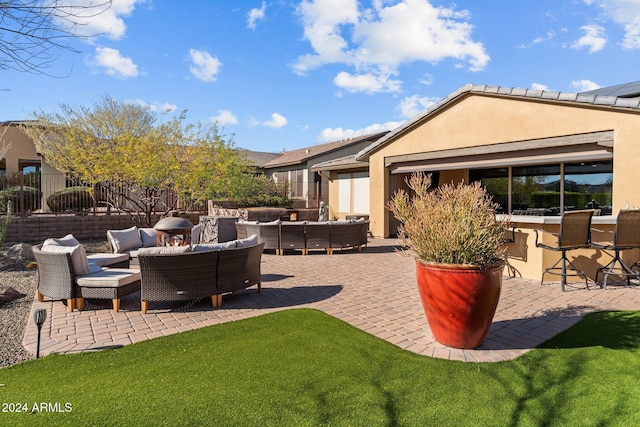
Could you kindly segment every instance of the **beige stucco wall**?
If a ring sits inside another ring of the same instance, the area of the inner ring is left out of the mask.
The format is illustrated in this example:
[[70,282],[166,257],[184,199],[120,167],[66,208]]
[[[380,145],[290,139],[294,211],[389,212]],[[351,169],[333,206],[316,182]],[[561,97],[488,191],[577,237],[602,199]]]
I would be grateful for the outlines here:
[[19,160],[29,160],[40,161],[40,157],[36,152],[35,146],[32,140],[16,126],[0,126],[0,147],[2,147],[2,142],[7,144],[11,141],[11,147],[5,156],[6,160],[6,170],[7,174],[15,173],[19,172]]
[[[599,108],[585,104],[554,103],[535,100],[477,94],[467,94],[444,108],[427,121],[397,137],[385,146],[371,154],[369,159],[371,192],[370,229],[374,236],[385,237],[389,235],[389,214],[384,205],[390,196],[389,187],[389,171],[385,168],[384,161],[386,157],[408,154],[562,136],[610,130],[614,130],[613,193],[613,212],[624,208],[627,201],[632,205],[640,206],[640,194],[637,190],[637,184],[640,180],[640,170],[637,163],[629,160],[638,158],[640,127],[640,111],[608,108]],[[440,181],[466,179],[467,171],[449,171],[441,175]]]

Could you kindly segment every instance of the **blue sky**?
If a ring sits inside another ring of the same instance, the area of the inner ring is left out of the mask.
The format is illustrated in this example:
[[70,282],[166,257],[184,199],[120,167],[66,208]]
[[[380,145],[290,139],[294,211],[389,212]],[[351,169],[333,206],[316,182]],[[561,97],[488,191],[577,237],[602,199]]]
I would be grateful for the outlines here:
[[[394,128],[467,83],[576,92],[640,80],[640,0],[460,0],[454,2],[418,0],[270,0],[115,0],[109,11],[86,20],[76,29],[82,34],[99,36],[70,42],[79,53],[63,51],[43,76],[9,70],[0,70],[0,121],[26,119],[34,110],[57,111],[60,104],[89,105],[104,95],[123,100],[141,103],[170,116],[186,110],[188,122],[217,121],[222,134],[233,138],[237,147],[260,151],[280,152]],[[91,0],[65,0],[83,4]]]

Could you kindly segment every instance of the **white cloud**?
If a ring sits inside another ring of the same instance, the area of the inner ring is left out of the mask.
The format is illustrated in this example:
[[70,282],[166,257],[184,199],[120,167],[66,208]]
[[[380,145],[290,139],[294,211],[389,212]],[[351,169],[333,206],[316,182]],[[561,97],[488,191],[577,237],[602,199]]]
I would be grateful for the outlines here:
[[405,118],[411,118],[418,115],[431,106],[438,102],[438,98],[432,97],[420,97],[417,95],[411,95],[413,96],[405,97],[396,108],[401,111],[401,116]]
[[607,42],[606,32],[605,28],[599,25],[585,25],[579,29],[585,33],[582,37],[572,44],[571,48],[579,50],[585,47],[589,49],[589,53],[594,53],[603,49]]
[[247,23],[247,27],[252,30],[255,30],[257,21],[265,19],[266,4],[267,3],[263,1],[260,9],[256,8],[251,9],[248,14]]
[[404,122],[387,122],[383,124],[374,124],[361,129],[327,128],[321,131],[320,135],[316,139],[318,143],[325,143],[343,140],[361,136],[368,135],[387,130],[391,130],[396,128]]
[[590,91],[592,90],[599,89],[601,86],[596,83],[589,80],[573,80],[570,85],[572,89],[576,89],[574,90],[579,93],[580,92]]
[[355,73],[340,72],[333,81],[337,84],[342,83],[350,91],[372,93],[384,91],[400,91],[401,81],[390,80],[388,76],[396,76],[401,65],[422,60],[434,64],[446,59],[452,59],[467,64],[471,71],[482,70],[490,60],[482,44],[471,39],[472,26],[467,22],[471,15],[466,11],[457,11],[452,8],[434,7],[426,0],[403,0],[392,5],[386,0],[374,1],[372,8],[359,10],[358,0],[303,0],[297,9],[304,29],[304,38],[310,42],[313,52],[299,57],[292,67],[295,73],[302,75],[327,64],[342,64],[354,69]]
[[218,124],[222,126],[229,124],[238,124],[238,119],[232,112],[228,110],[219,110],[218,115],[210,117],[210,121]]
[[261,125],[269,127],[276,129],[283,127],[287,124],[287,120],[285,117],[278,113],[273,113],[271,116],[271,120],[262,122]]
[[95,66],[103,68],[108,75],[123,79],[133,77],[137,77],[139,74],[137,65],[129,58],[121,56],[120,52],[118,50],[106,47],[96,47],[95,52],[95,56],[87,61],[89,65]]
[[216,81],[217,75],[220,69],[223,64],[216,57],[212,57],[209,53],[203,50],[190,49],[189,54],[192,64],[190,67],[190,72],[198,79],[207,82],[211,82]]
[[141,99],[134,99],[129,101],[130,103],[146,107],[153,111],[161,113],[171,113],[177,109],[177,105],[166,102],[162,103],[158,102],[147,103],[147,102]]
[[640,1],[636,0],[598,0],[597,2],[592,0],[584,0],[586,5],[596,4],[601,8],[605,16],[624,28],[625,35],[621,44],[624,49],[635,49],[640,48]]
[[531,89],[536,90],[542,90],[546,91],[549,90],[548,86],[543,84],[535,83],[534,82],[531,86]]
[[400,90],[401,82],[397,80],[391,80],[390,76],[386,75],[372,74],[373,73],[354,75],[344,71],[338,73],[334,80],[335,85],[351,93],[362,92],[368,93],[389,92],[396,92]]
[[64,26],[77,35],[85,37],[103,35],[113,40],[121,40],[126,31],[126,26],[122,18],[130,16],[137,4],[144,4],[147,0],[114,0],[108,8],[104,1],[86,0],[62,0],[56,2],[55,8],[67,15],[64,20],[56,23]]
[[285,126],[289,122],[285,117],[278,113],[273,113],[271,116],[271,120],[262,121],[255,118],[250,118],[248,122],[249,126],[262,126],[271,127],[277,129]]

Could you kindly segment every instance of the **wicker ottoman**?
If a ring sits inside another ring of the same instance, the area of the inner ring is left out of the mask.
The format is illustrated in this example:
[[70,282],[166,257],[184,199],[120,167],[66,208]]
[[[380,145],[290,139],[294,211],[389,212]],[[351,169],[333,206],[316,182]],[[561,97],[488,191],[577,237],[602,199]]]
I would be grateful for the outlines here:
[[77,290],[76,297],[76,308],[82,309],[84,302],[84,298],[95,299],[111,299],[113,302],[113,308],[115,312],[119,312],[120,300],[121,297],[140,291],[141,275],[140,271],[136,270],[117,268],[110,268],[88,275],[76,277]]

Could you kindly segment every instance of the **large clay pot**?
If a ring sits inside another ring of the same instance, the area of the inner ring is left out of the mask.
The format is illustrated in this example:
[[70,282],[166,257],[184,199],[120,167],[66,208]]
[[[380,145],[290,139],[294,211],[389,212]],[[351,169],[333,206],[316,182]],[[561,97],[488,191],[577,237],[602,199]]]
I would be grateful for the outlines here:
[[416,261],[417,281],[419,292],[429,325],[436,340],[446,346],[465,349],[471,349],[480,346],[488,333],[498,303],[501,289],[503,262],[484,268],[456,265],[428,263]]

